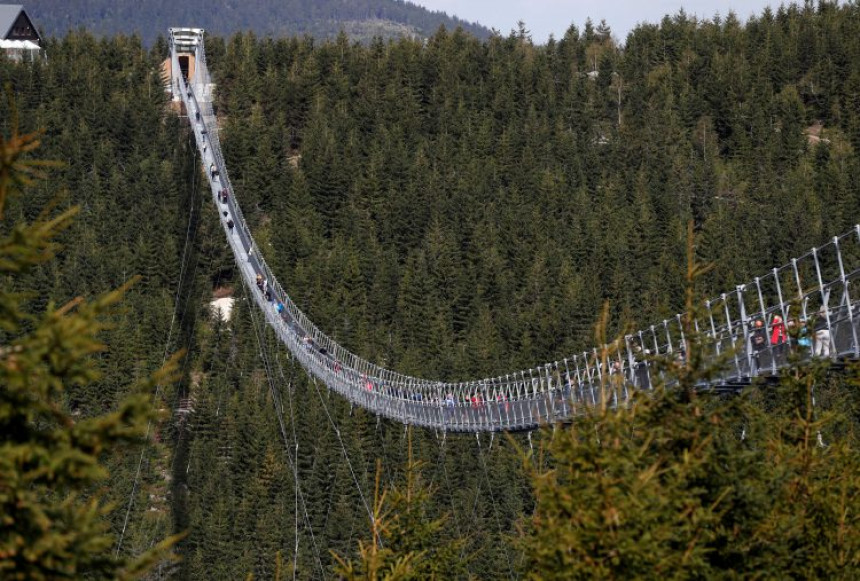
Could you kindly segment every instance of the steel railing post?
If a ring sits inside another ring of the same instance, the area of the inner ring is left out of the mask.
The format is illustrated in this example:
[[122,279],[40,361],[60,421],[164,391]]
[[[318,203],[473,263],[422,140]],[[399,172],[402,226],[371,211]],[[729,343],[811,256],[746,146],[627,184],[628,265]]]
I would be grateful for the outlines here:
[[817,280],[819,288],[821,302],[825,317],[828,334],[828,349],[829,355],[832,359],[834,355],[834,336],[831,321],[829,302],[829,291],[825,291],[825,287],[823,282],[818,255],[818,250],[813,246],[812,254],[815,267]]
[[843,287],[844,301],[847,311],[849,323],[852,331],[853,351],[853,356],[856,358],[860,357],[860,346],[858,339],[857,329],[854,323],[853,306],[850,296],[849,287],[850,282],[846,277],[842,255],[838,237],[834,237],[833,241],[836,249],[841,282]]

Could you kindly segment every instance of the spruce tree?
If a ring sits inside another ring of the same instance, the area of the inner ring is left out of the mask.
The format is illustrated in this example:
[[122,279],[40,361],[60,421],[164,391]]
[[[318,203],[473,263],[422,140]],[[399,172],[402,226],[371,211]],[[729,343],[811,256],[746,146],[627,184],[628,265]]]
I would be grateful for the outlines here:
[[[106,481],[105,454],[131,444],[140,444],[147,433],[147,422],[155,420],[148,396],[157,383],[170,379],[176,367],[172,363],[131,390],[132,394],[121,402],[113,412],[84,418],[66,404],[67,389],[90,384],[98,379],[94,355],[107,349],[99,340],[107,327],[107,321],[129,284],[88,301],[78,297],[61,306],[49,302],[44,311],[32,311],[30,303],[35,294],[14,292],[16,278],[54,259],[59,249],[56,239],[70,225],[77,210],[73,208],[53,215],[48,210],[31,222],[20,222],[8,227],[0,245],[0,270],[5,280],[0,292],[0,326],[4,339],[0,352],[0,515],[0,575],[7,579],[100,578],[136,578],[165,557],[176,538],[167,539],[134,559],[114,553],[116,539],[109,531],[107,518],[111,511],[97,487]],[[21,194],[49,165],[29,157],[39,145],[39,134],[19,134],[15,123],[9,136],[0,136],[0,217],[9,198]]]

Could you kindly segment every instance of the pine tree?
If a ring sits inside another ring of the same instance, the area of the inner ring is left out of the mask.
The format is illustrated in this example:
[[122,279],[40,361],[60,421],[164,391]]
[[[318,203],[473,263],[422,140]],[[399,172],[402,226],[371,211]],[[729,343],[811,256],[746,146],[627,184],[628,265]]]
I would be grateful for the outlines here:
[[372,580],[447,579],[464,577],[466,561],[460,557],[464,542],[461,538],[439,542],[448,520],[447,516],[434,518],[431,499],[434,491],[422,481],[422,462],[414,460],[412,452],[412,437],[410,433],[408,445],[409,454],[404,471],[404,482],[391,488],[381,489],[382,465],[377,461],[376,478],[372,520],[369,540],[359,540],[357,560],[349,559],[339,554],[334,555],[337,562],[335,573],[342,578],[352,580]]
[[[587,412],[573,424],[548,435],[552,467],[531,469],[538,507],[522,539],[528,556],[527,570],[533,579],[570,579],[627,576],[715,577],[753,572],[775,577],[798,574],[807,578],[852,578],[860,567],[860,519],[850,516],[860,504],[860,480],[855,438],[843,432],[834,446],[822,447],[819,442],[845,425],[846,416],[842,412],[816,413],[813,396],[827,374],[826,363],[785,372],[777,389],[757,392],[758,406],[745,397],[711,398],[697,393],[696,385],[713,377],[720,365],[704,359],[705,348],[693,330],[693,282],[705,271],[693,262],[693,242],[689,242],[685,360],[658,363],[676,382],[670,390],[661,384],[653,394],[635,393],[632,405],[612,411],[607,405]],[[619,387],[608,380],[600,388],[608,393]],[[855,406],[853,394],[849,406],[836,404],[843,410]]]
[[[107,325],[106,321],[129,285],[87,301],[79,297],[60,307],[49,302],[45,311],[29,315],[26,295],[10,291],[8,283],[0,292],[0,324],[5,340],[0,355],[0,507],[0,572],[7,579],[43,579],[63,577],[135,578],[169,555],[167,551],[177,538],[169,538],[134,559],[114,553],[115,540],[105,521],[111,510],[103,501],[104,494],[94,489],[109,477],[103,462],[105,452],[133,443],[141,443],[147,431],[147,422],[154,419],[148,393],[158,382],[169,380],[175,369],[174,362],[134,389],[111,413],[82,418],[63,403],[67,386],[92,384],[99,377],[92,357],[106,348],[99,339]],[[0,243],[0,271],[11,280],[52,259],[59,248],[55,241],[61,231],[68,228],[77,210],[73,208],[51,217],[46,213],[32,222],[13,225]],[[19,195],[48,164],[27,158],[39,146],[38,134],[19,134],[15,125],[10,136],[0,138],[0,216],[10,196]]]

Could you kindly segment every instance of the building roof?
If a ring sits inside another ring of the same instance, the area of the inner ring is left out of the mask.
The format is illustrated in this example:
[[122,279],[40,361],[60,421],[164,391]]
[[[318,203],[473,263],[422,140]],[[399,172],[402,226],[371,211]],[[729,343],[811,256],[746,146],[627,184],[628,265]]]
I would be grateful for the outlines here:
[[12,27],[20,14],[23,10],[23,5],[18,5],[0,4],[0,38],[5,39],[8,35]]
[[[42,40],[41,36],[31,18],[21,4],[0,4],[0,39],[5,39],[28,40],[40,44]],[[16,25],[23,27],[23,31],[16,31]]]

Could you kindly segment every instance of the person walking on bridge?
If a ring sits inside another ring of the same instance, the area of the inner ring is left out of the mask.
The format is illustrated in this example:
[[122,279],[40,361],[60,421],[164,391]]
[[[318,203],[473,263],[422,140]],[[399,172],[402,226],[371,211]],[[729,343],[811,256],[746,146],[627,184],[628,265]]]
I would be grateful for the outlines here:
[[826,308],[822,307],[819,311],[814,324],[814,357],[825,357],[829,358],[831,353],[831,334],[828,324]]
[[753,362],[755,369],[751,370],[753,374],[757,374],[757,371],[761,364],[761,354],[768,346],[768,339],[767,332],[764,326],[764,322],[760,319],[756,319],[753,324],[753,329],[751,339],[751,344],[753,355]]

